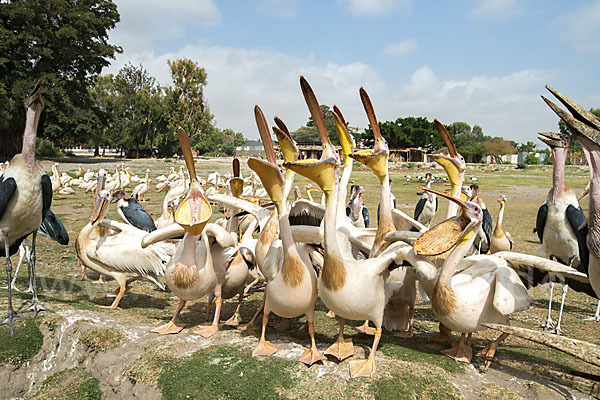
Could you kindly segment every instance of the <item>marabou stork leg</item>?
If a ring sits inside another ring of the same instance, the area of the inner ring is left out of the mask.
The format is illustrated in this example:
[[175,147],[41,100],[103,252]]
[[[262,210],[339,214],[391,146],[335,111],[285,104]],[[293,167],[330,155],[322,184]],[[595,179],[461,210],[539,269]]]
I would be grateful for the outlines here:
[[550,330],[554,328],[554,323],[552,319],[551,318],[552,298],[554,285],[555,283],[554,282],[550,282],[550,291],[548,309],[548,314],[546,322],[539,326],[545,329],[543,330]]
[[[19,291],[15,284],[20,266],[22,263],[24,258],[29,258],[28,252],[29,250],[27,244],[26,246],[27,240],[26,238],[24,241],[25,244],[22,243],[19,247],[19,260],[10,285],[11,285],[11,289],[14,290]],[[9,287],[7,286],[2,286],[0,289],[6,289]]]
[[586,320],[590,320],[598,322],[600,321],[600,301],[599,299],[597,306],[596,311],[594,316],[587,318],[583,319]]
[[[14,319],[27,319],[19,315],[18,316],[13,307],[12,302],[12,289],[10,284],[8,284],[8,312],[4,319],[0,323],[0,325],[5,324],[9,325],[10,333],[12,337],[14,330]],[[7,282],[11,282],[12,269],[12,265],[9,254],[8,232],[3,230],[2,233],[4,237],[4,242],[6,258],[6,262]]]
[[564,304],[565,298],[568,290],[568,286],[569,285],[565,284],[563,286],[561,303],[558,321],[555,330],[555,334],[559,335],[563,332],[562,331],[560,327],[563,311]]
[[[27,239],[25,239],[25,254],[28,270],[28,289],[24,292],[27,293],[33,293],[32,273],[31,268],[31,254],[32,256],[31,250],[28,245]],[[17,273],[15,273],[15,275],[13,279],[13,281],[15,281],[17,277]]]
[[32,235],[31,257],[28,261],[28,265],[30,265],[31,271],[31,277],[30,282],[32,285],[33,292],[33,296],[30,301],[30,305],[26,311],[33,311],[35,318],[40,311],[45,311],[54,312],[54,311],[46,308],[39,300],[37,296],[36,283],[36,275],[35,271],[36,257],[36,252],[35,248],[37,235],[37,230]]

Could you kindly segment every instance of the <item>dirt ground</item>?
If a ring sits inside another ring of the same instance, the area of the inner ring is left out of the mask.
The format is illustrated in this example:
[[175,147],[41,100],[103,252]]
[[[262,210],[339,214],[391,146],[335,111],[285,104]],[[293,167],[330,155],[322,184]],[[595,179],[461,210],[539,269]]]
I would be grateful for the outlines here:
[[[71,241],[67,247],[42,239],[38,240],[38,275],[42,301],[56,313],[41,313],[30,328],[42,332],[38,352],[20,363],[1,358],[0,380],[5,383],[0,398],[64,398],[70,387],[80,396],[89,385],[96,385],[104,398],[326,398],[394,398],[537,399],[585,399],[591,397],[573,389],[534,375],[521,368],[494,365],[485,373],[481,372],[482,363],[474,358],[473,365],[458,365],[439,352],[449,345],[435,342],[437,323],[429,305],[419,301],[415,317],[415,337],[403,340],[384,332],[377,358],[377,371],[372,379],[348,380],[348,359],[340,363],[329,361],[308,368],[295,361],[309,343],[303,317],[287,324],[272,316],[266,337],[281,350],[271,359],[257,361],[249,356],[259,337],[259,331],[241,331],[222,325],[219,332],[208,340],[192,333],[194,326],[205,324],[206,300],[202,299],[184,310],[179,320],[189,325],[178,335],[160,337],[150,333],[151,329],[166,322],[174,311],[178,299],[148,283],[137,281],[121,301],[121,309],[112,311],[97,307],[113,302],[105,295],[116,287],[114,280],[101,284],[80,280],[80,269],[74,250],[75,237],[90,218],[93,197],[77,188],[74,195],[55,195],[52,208],[67,228]],[[530,167],[521,171],[510,165],[492,166],[468,165],[466,183],[476,182],[495,222],[498,211],[497,199],[502,193],[508,197],[504,225],[515,241],[515,251],[534,254],[540,245],[533,230],[537,210],[544,200],[551,185],[551,166]],[[510,336],[499,348],[498,358],[575,370],[600,375],[600,370],[562,353]],[[594,314],[596,302],[584,294],[568,291],[561,328],[565,336],[600,344],[600,324],[583,319]],[[141,177],[148,167],[152,179],[184,164],[175,160],[128,160],[75,158],[58,160],[61,172],[73,173],[79,167],[96,171],[101,167],[111,172],[123,163]],[[431,170],[437,176],[444,176],[443,170],[435,165],[423,165],[412,168],[397,162],[390,166],[393,192],[399,209],[411,215],[418,200],[419,177]],[[531,307],[512,316],[513,325],[535,329],[545,320],[548,306],[548,284],[531,290]],[[335,338],[338,323],[325,315],[327,310],[319,300],[315,317],[317,345],[322,352]],[[374,222],[379,195],[375,177],[365,169],[355,168],[351,179],[365,187],[365,203]],[[225,173],[231,169],[231,158],[201,159],[195,162],[200,175],[205,177],[211,172]],[[357,347],[354,359],[366,358],[372,339],[353,330],[361,321],[354,321],[344,331]],[[590,179],[587,167],[568,166],[566,174],[567,183],[578,195]],[[155,219],[161,212],[163,194],[151,187],[145,207]],[[248,321],[260,303],[262,291],[255,291],[242,304],[242,320]],[[485,331],[474,335],[474,354],[496,337],[497,332]],[[227,299],[223,304],[222,323],[233,313],[236,301]],[[553,320],[557,318],[562,286],[557,285],[553,299]],[[447,203],[441,201],[435,222],[443,221]],[[15,292],[17,306],[29,299],[30,294]],[[7,290],[0,290],[0,309],[6,309]],[[26,288],[27,274],[22,271],[17,282],[19,288]],[[34,346],[37,342],[33,339],[19,342],[13,346]],[[18,322],[15,337],[26,330],[24,323]],[[303,192],[307,179],[297,178],[297,184]],[[250,170],[242,159],[242,174],[247,177]],[[107,218],[119,219],[112,205]],[[213,220],[223,215],[214,206]],[[581,204],[587,215],[588,202],[585,198]],[[53,160],[43,162],[48,173]],[[222,354],[240,354],[230,360]],[[433,185],[442,190],[441,182]]]

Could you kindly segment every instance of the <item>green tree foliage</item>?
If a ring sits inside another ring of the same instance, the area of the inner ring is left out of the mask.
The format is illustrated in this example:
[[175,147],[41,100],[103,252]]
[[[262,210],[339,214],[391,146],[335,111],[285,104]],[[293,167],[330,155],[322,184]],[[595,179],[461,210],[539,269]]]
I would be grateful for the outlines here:
[[36,81],[41,79],[46,109],[41,118],[37,134],[43,138],[47,138],[60,145],[71,143],[83,135],[91,134],[98,121],[94,103],[87,89],[99,73],[121,49],[108,43],[108,31],[114,28],[120,17],[115,4],[110,0],[89,0],[83,1],[61,0],[9,0],[0,2],[0,156],[9,157],[19,151],[24,124],[23,100]]
[[520,152],[525,152],[529,153],[537,151],[536,150],[536,143],[535,143],[532,141],[528,141],[528,142],[524,144],[520,144],[517,146],[517,150]]
[[447,129],[450,134],[459,153],[464,157],[467,162],[480,162],[485,152],[484,142],[492,138],[484,136],[481,126],[476,125],[472,128],[467,122],[454,122],[453,124],[446,126]]
[[[311,115],[306,124],[295,131],[291,132],[292,136],[297,143],[310,143],[319,144],[321,143],[317,129]],[[332,144],[339,145],[339,139],[330,107],[326,105],[320,105],[321,110],[323,115],[327,131]]]

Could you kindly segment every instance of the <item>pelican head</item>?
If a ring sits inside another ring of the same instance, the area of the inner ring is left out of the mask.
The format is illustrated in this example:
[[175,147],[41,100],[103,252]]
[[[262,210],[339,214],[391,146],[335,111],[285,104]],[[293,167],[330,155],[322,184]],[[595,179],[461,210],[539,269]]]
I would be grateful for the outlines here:
[[92,214],[90,220],[92,224],[94,224],[103,217],[109,204],[111,199],[111,195],[109,191],[105,190],[101,190],[98,195],[96,200]]
[[104,190],[104,188],[107,178],[107,174],[106,170],[102,169],[100,169],[97,175],[97,186],[96,193],[100,193],[100,191]]
[[294,162],[284,162],[284,166],[316,183],[325,193],[331,194],[335,190],[336,184],[336,172],[339,165],[339,154],[330,141],[321,109],[313,91],[306,79],[300,75],[300,84],[306,102],[320,137],[322,148],[321,158],[318,160],[311,159],[301,160]]
[[466,163],[463,157],[458,153],[449,133],[443,124],[435,118],[434,120],[434,124],[446,146],[448,150],[449,155],[441,154],[437,154],[429,155],[432,159],[443,167],[447,174],[452,186],[460,185],[466,168]]
[[462,246],[470,243],[474,236],[475,231],[481,224],[483,216],[483,212],[478,204],[474,202],[469,202],[455,198],[443,192],[427,188],[423,188],[423,190],[446,198],[454,202],[459,205],[461,211],[457,216],[452,217],[432,228],[418,238],[414,245],[414,250],[416,254],[427,256],[432,256],[441,254],[449,250],[456,245]]
[[372,150],[361,150],[350,154],[350,156],[372,170],[379,179],[381,184],[384,182],[388,174],[388,162],[389,150],[387,142],[381,134],[379,127],[372,104],[368,95],[364,88],[362,86],[359,91],[361,99],[370,123],[374,138],[374,146]]
[[267,160],[263,160],[252,157],[248,159],[248,166],[257,174],[269,196],[275,205],[280,214],[284,212],[284,190],[283,192],[284,181],[283,176],[277,165],[275,155],[272,139],[263,112],[257,104],[254,109],[255,113],[255,118],[261,139],[264,147]]

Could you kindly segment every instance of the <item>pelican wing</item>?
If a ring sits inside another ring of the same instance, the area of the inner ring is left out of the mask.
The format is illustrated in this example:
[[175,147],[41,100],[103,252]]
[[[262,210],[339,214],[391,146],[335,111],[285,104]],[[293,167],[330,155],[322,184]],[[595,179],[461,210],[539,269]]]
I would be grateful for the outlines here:
[[259,265],[260,272],[261,272],[268,282],[273,280],[277,275],[280,271],[280,269],[283,264],[283,251],[284,251],[281,240],[276,239],[270,246],[265,258],[263,265]]
[[256,204],[246,200],[223,194],[213,192],[207,196],[208,200],[214,202],[218,203],[223,206],[228,208],[241,210],[247,212],[255,217],[259,224],[261,231],[272,213]]
[[323,220],[325,212],[325,206],[306,199],[299,199],[292,204],[289,215],[290,225],[303,225],[320,226],[322,220]]
[[527,309],[530,302],[528,293],[518,274],[514,270],[507,266],[499,266],[495,272],[495,287],[493,303],[494,307],[503,315],[508,315],[514,312],[521,311]]
[[169,259],[168,254],[160,248],[153,246],[149,246],[143,250],[139,240],[124,238],[120,235],[116,235],[98,239],[97,245],[88,247],[86,251],[87,256],[98,261],[112,269],[119,271],[136,273],[145,276],[149,275],[160,276],[164,275],[165,269],[165,264]]
[[526,287],[529,288],[552,281],[557,281],[568,284],[570,288],[576,291],[585,293],[593,297],[598,298],[590,284],[587,276],[575,269],[555,261],[536,256],[514,252],[504,251],[493,254],[493,256],[502,258],[507,262],[508,266],[515,270]]
[[409,216],[405,213],[398,209],[394,208],[392,211],[392,215],[395,226],[397,230],[406,231],[412,230],[415,231],[423,232],[427,231],[427,227],[422,224]]

